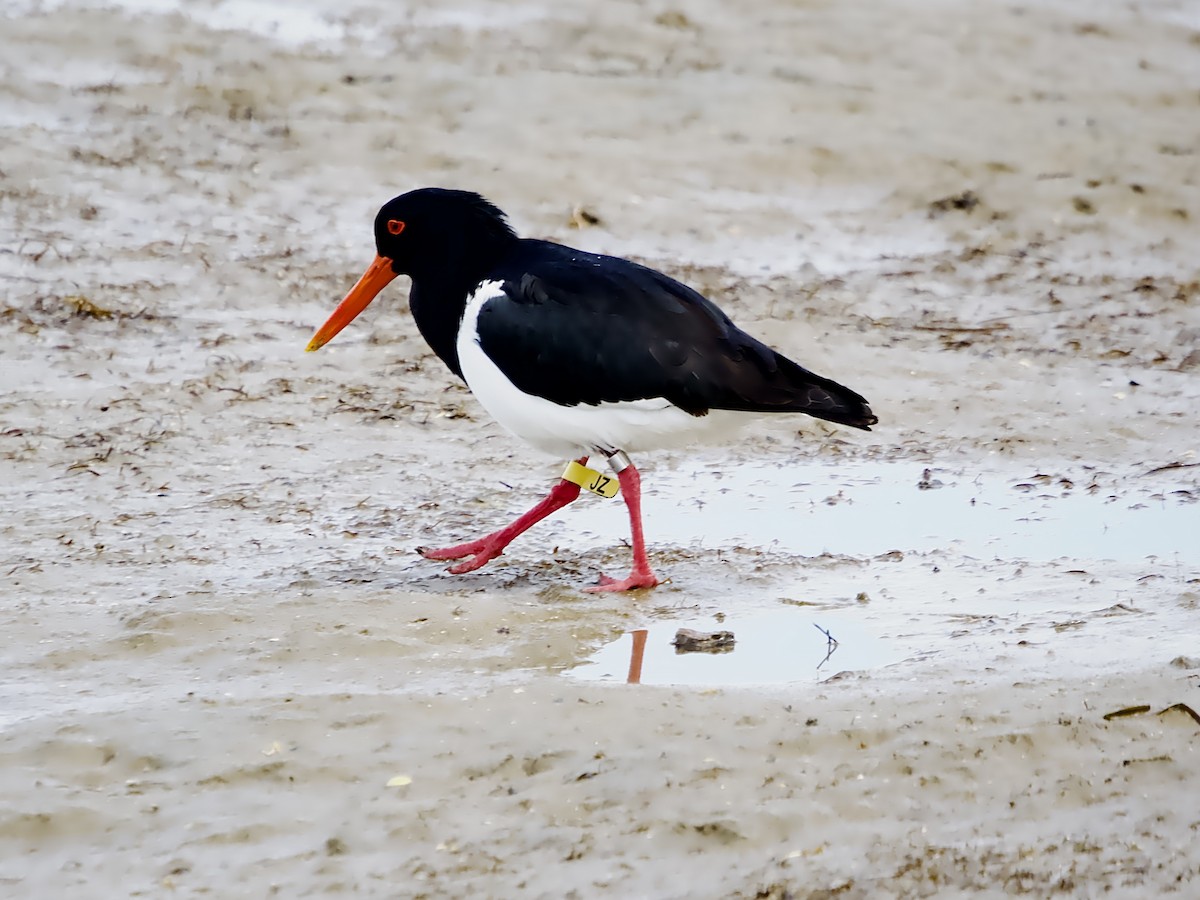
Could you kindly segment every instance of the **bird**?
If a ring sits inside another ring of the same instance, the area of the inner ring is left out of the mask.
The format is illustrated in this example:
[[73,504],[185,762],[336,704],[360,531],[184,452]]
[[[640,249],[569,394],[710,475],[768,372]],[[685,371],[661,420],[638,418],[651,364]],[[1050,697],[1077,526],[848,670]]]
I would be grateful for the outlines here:
[[[659,271],[622,258],[588,252],[554,242],[519,237],[503,211],[476,192],[428,186],[404,193],[383,204],[374,221],[375,259],[309,341],[307,352],[319,350],[363,311],[396,276],[411,278],[409,305],[417,329],[433,351],[502,427],[538,450],[569,460],[566,471],[541,501],[510,524],[479,539],[442,548],[420,547],[416,551],[429,560],[458,561],[447,570],[454,575],[474,571],[503,553],[510,542],[538,522],[577,499],[584,488],[609,497],[619,491],[629,512],[633,564],[629,576],[619,579],[604,576],[584,590],[595,592],[642,590],[661,584],[647,556],[641,512],[641,477],[629,454],[731,436],[743,421],[763,414],[800,413],[865,431],[878,422],[863,395],[808,370],[738,328],[717,305],[693,289]],[[586,466],[592,456],[605,458],[616,479]]]

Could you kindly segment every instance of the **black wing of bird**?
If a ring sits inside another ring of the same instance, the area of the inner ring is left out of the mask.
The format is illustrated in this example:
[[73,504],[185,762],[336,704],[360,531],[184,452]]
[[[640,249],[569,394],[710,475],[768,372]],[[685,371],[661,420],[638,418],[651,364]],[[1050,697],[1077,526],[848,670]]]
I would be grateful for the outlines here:
[[566,406],[662,398],[698,417],[713,409],[755,412],[798,412],[866,430],[877,421],[863,397],[838,383],[808,371],[737,328],[716,305],[692,289],[659,272],[619,258],[590,254],[547,242],[523,240],[524,248],[495,273],[505,295],[483,304],[476,323],[481,347],[519,390]]

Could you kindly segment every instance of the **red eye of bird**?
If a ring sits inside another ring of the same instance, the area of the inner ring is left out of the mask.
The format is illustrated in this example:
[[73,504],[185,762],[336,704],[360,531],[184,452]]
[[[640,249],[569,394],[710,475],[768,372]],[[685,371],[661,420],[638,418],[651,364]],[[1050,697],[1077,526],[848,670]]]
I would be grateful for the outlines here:
[[387,229],[390,234],[394,235],[398,235],[405,229],[405,222],[397,219],[390,219],[387,224]]

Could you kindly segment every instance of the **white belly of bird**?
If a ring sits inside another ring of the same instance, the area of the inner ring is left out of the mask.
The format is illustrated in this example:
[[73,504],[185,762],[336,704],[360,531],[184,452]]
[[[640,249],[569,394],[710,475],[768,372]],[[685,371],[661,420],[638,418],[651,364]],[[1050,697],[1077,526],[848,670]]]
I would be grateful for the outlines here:
[[715,410],[701,417],[692,416],[662,398],[587,405],[566,406],[520,391],[480,348],[476,321],[482,305],[503,293],[499,282],[484,282],[469,299],[456,341],[460,367],[470,390],[493,418],[509,432],[542,451],[561,458],[622,449],[628,453],[686,445],[694,442],[722,440],[731,436],[750,418],[750,414]]

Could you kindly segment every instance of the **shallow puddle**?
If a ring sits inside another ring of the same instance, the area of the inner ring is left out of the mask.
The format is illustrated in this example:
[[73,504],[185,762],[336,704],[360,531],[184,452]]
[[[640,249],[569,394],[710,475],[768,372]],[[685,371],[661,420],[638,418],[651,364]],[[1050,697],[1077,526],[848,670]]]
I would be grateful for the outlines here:
[[[873,668],[901,661],[903,654],[851,617],[788,606],[776,611],[727,617],[720,623],[711,618],[662,622],[625,634],[598,650],[589,660],[569,671],[567,676],[591,681],[683,685],[764,685],[819,681],[843,671]],[[705,632],[726,631],[734,633],[735,645],[720,652],[679,652],[672,643],[679,627]]]
[[[853,471],[809,465],[784,468],[768,464],[745,463],[723,470],[651,470],[644,475],[646,528],[649,542],[712,546],[749,545],[809,556],[825,553],[871,556],[895,550],[920,552],[949,548],[973,557],[1047,560],[1067,557],[1134,562],[1153,557],[1189,564],[1199,555],[1194,537],[1200,514],[1195,495],[1182,484],[1176,491],[1131,484],[1117,489],[1090,489],[1058,477],[1006,478],[993,472],[976,475],[932,470],[927,479],[921,466],[856,464]],[[627,529],[623,504],[617,500],[580,504],[564,520],[572,531],[607,541]]]

